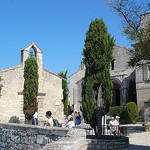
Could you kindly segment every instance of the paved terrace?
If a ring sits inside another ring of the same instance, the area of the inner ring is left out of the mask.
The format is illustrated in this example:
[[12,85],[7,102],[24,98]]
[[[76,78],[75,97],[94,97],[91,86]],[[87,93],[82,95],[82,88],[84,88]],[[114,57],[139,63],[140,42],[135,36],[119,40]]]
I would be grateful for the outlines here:
[[129,148],[121,149],[124,150],[150,150],[150,132],[145,132],[145,127],[140,124],[130,124],[126,125],[123,125],[128,127],[128,134],[130,146]]

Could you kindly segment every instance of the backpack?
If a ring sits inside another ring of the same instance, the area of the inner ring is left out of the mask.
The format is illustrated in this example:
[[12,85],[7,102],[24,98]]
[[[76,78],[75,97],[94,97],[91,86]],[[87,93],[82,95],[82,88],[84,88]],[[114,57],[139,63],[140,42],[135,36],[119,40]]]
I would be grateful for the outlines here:
[[60,127],[60,124],[57,119],[53,119],[53,126],[58,127]]

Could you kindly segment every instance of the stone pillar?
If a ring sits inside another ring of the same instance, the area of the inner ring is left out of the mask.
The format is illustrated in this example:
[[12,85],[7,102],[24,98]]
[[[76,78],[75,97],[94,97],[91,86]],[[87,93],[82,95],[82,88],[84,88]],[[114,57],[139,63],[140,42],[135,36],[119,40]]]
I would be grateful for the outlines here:
[[144,102],[144,119],[145,131],[150,131],[150,101],[148,102]]
[[23,106],[24,102],[23,95],[20,91],[21,94],[19,95],[20,105],[20,114],[19,118],[20,124],[25,124],[25,115],[23,111]]
[[44,120],[44,116],[45,114],[43,113],[46,113],[42,110],[44,109],[43,106],[44,98],[39,96],[38,99],[38,125],[43,126],[45,122]]
[[29,51],[27,50],[22,50],[21,53],[21,64],[23,64],[24,65],[26,60],[29,56]]

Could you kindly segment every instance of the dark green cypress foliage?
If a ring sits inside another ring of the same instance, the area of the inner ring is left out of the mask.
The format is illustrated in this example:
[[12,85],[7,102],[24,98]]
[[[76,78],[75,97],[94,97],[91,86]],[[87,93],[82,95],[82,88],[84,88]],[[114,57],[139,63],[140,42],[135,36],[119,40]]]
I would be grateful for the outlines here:
[[58,75],[64,78],[65,80],[66,78],[66,82],[64,79],[62,82],[63,94],[63,98],[64,110],[64,114],[67,115],[68,115],[68,94],[65,92],[68,90],[68,86],[67,77],[68,70],[64,73],[65,72],[58,73]]
[[131,102],[135,102],[137,105],[137,101],[136,90],[136,85],[135,80],[130,80],[129,84],[128,95],[128,101]]
[[25,61],[24,74],[24,88],[23,92],[24,98],[24,110],[25,110],[31,107],[32,106],[36,107],[38,92],[38,77],[39,79],[38,70],[38,66],[37,61],[33,58],[29,58]]
[[[2,84],[0,84],[0,98],[1,96]],[[0,76],[0,81],[1,83],[2,79]]]
[[96,113],[96,103],[98,99],[98,90],[100,86],[101,85],[102,85],[102,89],[103,107],[101,108],[104,115],[108,110],[108,108],[112,101],[112,92],[111,90],[113,86],[110,75],[110,64],[113,59],[113,55],[114,38],[111,38],[111,36],[108,32],[104,22],[103,19],[98,20],[96,17],[95,21],[92,21],[86,34],[85,45],[85,50],[84,48],[83,53],[86,69],[86,71],[83,85],[82,96],[83,102],[82,100],[83,106],[83,112],[86,123],[90,123],[92,127],[96,126],[96,117],[95,119]]
[[97,104],[93,103],[93,87],[94,81],[92,77],[93,76],[88,76],[90,77],[85,77],[83,85],[82,97],[83,101],[82,102],[83,110],[83,114],[85,122],[90,124],[93,129],[96,125],[96,116],[95,111],[96,105]]

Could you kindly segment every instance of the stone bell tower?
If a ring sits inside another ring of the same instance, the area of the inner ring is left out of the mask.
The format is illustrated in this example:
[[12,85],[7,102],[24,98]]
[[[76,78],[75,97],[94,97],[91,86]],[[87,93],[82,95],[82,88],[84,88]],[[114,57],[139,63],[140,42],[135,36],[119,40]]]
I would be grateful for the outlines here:
[[36,59],[38,64],[39,70],[42,69],[43,65],[43,53],[39,48],[33,41],[32,43],[25,48],[21,51],[21,64],[23,64],[24,65],[27,58],[29,58],[29,52],[32,47],[35,53],[35,59]]

